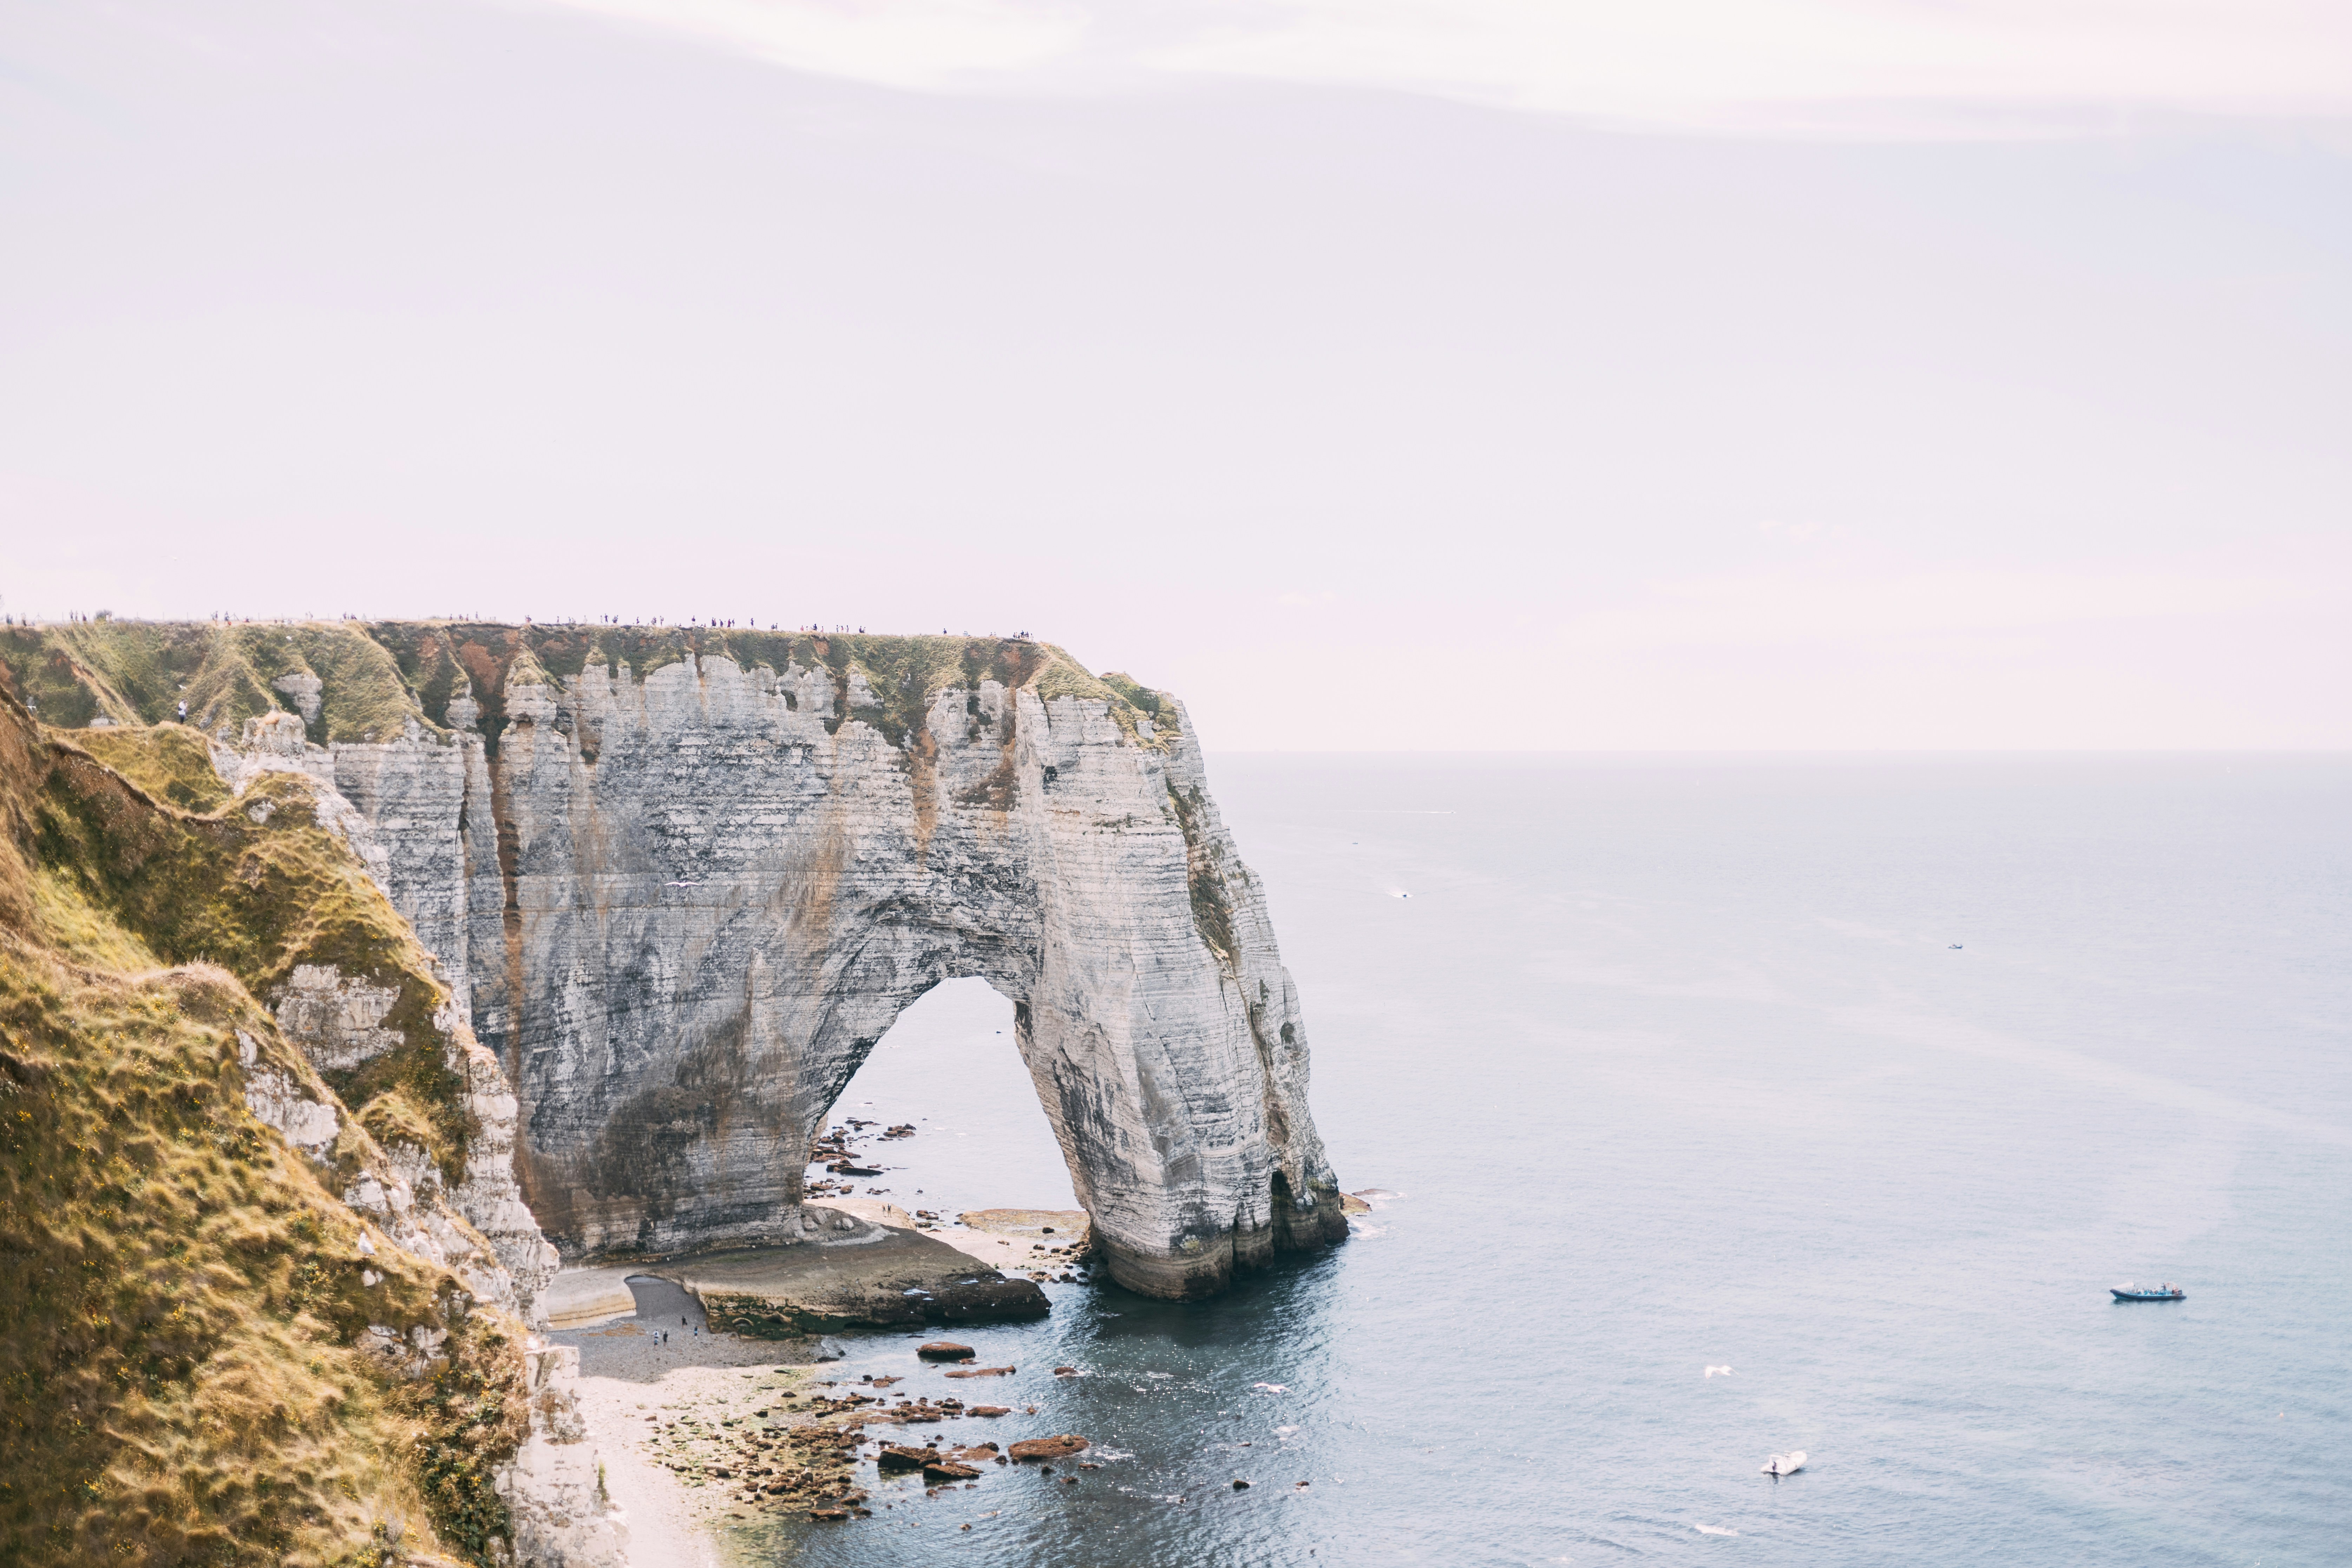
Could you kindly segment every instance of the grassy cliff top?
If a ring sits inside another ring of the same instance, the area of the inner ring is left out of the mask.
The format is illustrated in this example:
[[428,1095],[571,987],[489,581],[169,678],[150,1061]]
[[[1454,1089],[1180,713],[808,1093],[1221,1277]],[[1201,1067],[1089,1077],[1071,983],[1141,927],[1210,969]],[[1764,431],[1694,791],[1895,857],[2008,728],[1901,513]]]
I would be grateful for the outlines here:
[[409,726],[437,734],[449,727],[452,700],[471,699],[493,743],[503,723],[507,687],[576,680],[593,666],[613,678],[625,666],[637,679],[691,658],[726,658],[747,668],[828,670],[837,689],[836,713],[849,714],[850,672],[859,672],[879,704],[854,713],[899,742],[937,692],[993,680],[1051,701],[1065,696],[1101,702],[1139,744],[1166,745],[1177,714],[1172,700],[1119,673],[1097,678],[1059,647],[1024,638],[813,633],[729,627],[425,621],[263,623],[106,621],[0,626],[0,687],[49,725],[74,730],[156,724],[180,717],[204,733],[235,739],[246,719],[276,710],[300,712],[312,742],[390,741]]
[[[406,1520],[409,1547],[488,1563],[506,1523],[490,1479],[527,1426],[520,1324],[467,1302],[459,1279],[376,1234],[337,1197],[359,1169],[383,1167],[383,1137],[463,1144],[464,1119],[437,1043],[423,1036],[390,1054],[386,1084],[349,1077],[340,1096],[279,1032],[263,997],[296,962],[337,962],[434,995],[421,951],[346,850],[310,818],[305,781],[288,775],[226,807],[200,798],[186,809],[164,798],[191,782],[202,739],[171,727],[107,733],[89,751],[40,730],[15,703],[0,700],[0,1246],[7,1283],[0,1306],[0,1562],[329,1565],[380,1560],[379,1527]],[[323,1164],[294,1151],[247,1110],[247,1083],[267,1071],[337,1113],[341,1129]],[[372,1323],[449,1335],[429,1376],[404,1378],[363,1349]]]

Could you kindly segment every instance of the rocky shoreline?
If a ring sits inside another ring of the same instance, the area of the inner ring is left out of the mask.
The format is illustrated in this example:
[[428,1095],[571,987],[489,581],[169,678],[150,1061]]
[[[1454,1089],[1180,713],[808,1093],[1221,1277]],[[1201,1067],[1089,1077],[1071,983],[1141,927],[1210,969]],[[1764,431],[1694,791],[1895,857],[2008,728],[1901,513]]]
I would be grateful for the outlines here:
[[[927,1492],[977,1486],[992,1468],[1075,1454],[1087,1440],[1072,1434],[900,1437],[902,1428],[1037,1416],[1037,1405],[991,1403],[982,1390],[1014,1368],[977,1365],[971,1347],[947,1339],[925,1346],[910,1373],[926,1366],[943,1386],[921,1395],[890,1392],[904,1376],[830,1377],[824,1368],[843,1354],[834,1332],[1037,1320],[1050,1311],[1043,1285],[1088,1283],[1095,1260],[1093,1227],[1084,1211],[992,1209],[951,1215],[903,1208],[878,1194],[808,1205],[804,1239],[793,1245],[639,1258],[563,1271],[543,1297],[558,1353],[579,1356],[579,1414],[604,1462],[604,1488],[628,1526],[631,1568],[719,1568],[721,1530],[767,1520],[842,1524],[872,1515],[871,1486],[919,1473]],[[812,1162],[866,1168],[851,1147],[877,1136],[854,1119],[812,1151]],[[877,1134],[895,1141],[915,1135],[909,1124]]]
[[[926,1491],[976,1487],[992,1468],[1069,1458],[1089,1447],[1088,1439],[1076,1434],[898,1436],[898,1429],[1036,1417],[1041,1406],[992,1405],[978,1394],[893,1393],[904,1376],[867,1374],[855,1381],[825,1376],[827,1342],[812,1336],[791,1342],[751,1338],[717,1330],[683,1290],[639,1277],[637,1309],[631,1316],[588,1328],[554,1331],[559,1353],[579,1355],[578,1415],[603,1458],[604,1490],[628,1526],[631,1568],[719,1568],[719,1529],[768,1519],[844,1524],[873,1514],[865,1466],[875,1479],[920,1471]],[[987,1377],[1014,1369],[976,1367],[970,1346],[936,1341],[917,1352],[916,1367],[929,1363],[946,1379]]]
[[[721,1257],[565,1272],[547,1293],[557,1344],[578,1347],[581,1417],[604,1462],[604,1487],[628,1525],[630,1568],[725,1568],[728,1532],[770,1525],[850,1528],[898,1503],[943,1500],[1022,1467],[1059,1485],[1077,1485],[1106,1456],[1087,1434],[1056,1431],[1047,1395],[989,1395],[1020,1369],[981,1364],[974,1347],[954,1339],[860,1344],[856,1364],[884,1368],[855,1377],[835,1369],[845,1347],[822,1333],[778,1339],[732,1331],[731,1293],[708,1282],[732,1277]],[[895,1258],[950,1253],[969,1279],[978,1258],[993,1263],[1034,1291],[1045,1280],[1077,1282],[1092,1241],[1083,1212],[968,1210],[953,1223],[873,1200],[835,1200],[837,1215],[856,1222],[837,1244],[773,1250],[823,1260],[822,1270],[890,1276]],[[1351,1212],[1369,1212],[1391,1194],[1375,1191],[1348,1198]],[[915,1326],[893,1307],[884,1330]],[[1055,1387],[1081,1369],[1054,1366]],[[565,1323],[603,1309],[593,1323]]]
[[[608,1489],[631,1523],[631,1568],[717,1568],[742,1545],[729,1535],[762,1527],[846,1529],[893,1507],[987,1489],[989,1479],[1022,1467],[1061,1488],[1100,1468],[1089,1436],[1056,1430],[1046,1405],[990,1390],[1017,1385],[1016,1366],[982,1365],[973,1347],[951,1337],[897,1346],[905,1370],[889,1368],[886,1341],[856,1345],[857,1378],[832,1370],[845,1350],[834,1333],[1036,1320],[1048,1312],[1044,1285],[1090,1283],[1099,1268],[1095,1233],[1085,1212],[1039,1209],[908,1210],[872,1186],[864,1196],[842,1193],[807,1209],[815,1223],[802,1244],[629,1261],[564,1271],[545,1296],[559,1342],[580,1347],[583,1415],[605,1460]],[[848,1119],[812,1150],[812,1164],[881,1174],[883,1149],[918,1135],[916,1125]],[[1350,1214],[1374,1207],[1361,1196],[1348,1196]]]

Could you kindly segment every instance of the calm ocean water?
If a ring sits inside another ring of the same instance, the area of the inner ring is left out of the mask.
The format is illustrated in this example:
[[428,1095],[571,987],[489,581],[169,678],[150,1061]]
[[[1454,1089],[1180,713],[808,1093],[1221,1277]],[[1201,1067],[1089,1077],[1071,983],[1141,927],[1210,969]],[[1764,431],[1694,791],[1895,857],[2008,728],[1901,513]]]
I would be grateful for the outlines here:
[[[1021,1366],[998,1398],[1044,1414],[949,1429],[971,1439],[1079,1431],[1107,1462],[1076,1486],[997,1469],[970,1492],[877,1483],[873,1521],[739,1535],[746,1561],[819,1565],[1601,1564],[1633,1560],[1767,1564],[2312,1564],[2352,1558],[2352,760],[2339,757],[1646,758],[1213,757],[1211,784],[1269,895],[1315,1048],[1314,1108],[1345,1186],[1397,1192],[1347,1246],[1184,1308],[1101,1287],[1055,1287],[1049,1323],[971,1332],[984,1362]],[[975,982],[935,991],[887,1038],[835,1112],[920,1124],[890,1155],[892,1196],[940,1208],[1070,1204],[1067,1179],[1011,1045],[1009,1008]],[[896,1392],[953,1389],[912,1360],[913,1335],[858,1339],[844,1371],[910,1373]],[[2118,1307],[2109,1285],[2177,1280],[2185,1302]],[[1758,1473],[1768,1454],[1801,1447],[1811,1461],[1785,1481]]]

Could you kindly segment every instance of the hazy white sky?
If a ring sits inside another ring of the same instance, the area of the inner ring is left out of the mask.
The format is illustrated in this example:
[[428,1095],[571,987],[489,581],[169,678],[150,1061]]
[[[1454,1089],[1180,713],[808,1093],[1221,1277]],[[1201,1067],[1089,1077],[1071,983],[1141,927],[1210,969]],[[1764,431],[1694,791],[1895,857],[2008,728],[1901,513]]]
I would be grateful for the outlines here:
[[9,613],[729,616],[902,629],[1031,630],[1185,697],[1213,749],[2351,745],[2352,6],[2246,3],[1391,0],[1134,4],[709,0],[146,0],[66,6],[0,0],[0,591]]

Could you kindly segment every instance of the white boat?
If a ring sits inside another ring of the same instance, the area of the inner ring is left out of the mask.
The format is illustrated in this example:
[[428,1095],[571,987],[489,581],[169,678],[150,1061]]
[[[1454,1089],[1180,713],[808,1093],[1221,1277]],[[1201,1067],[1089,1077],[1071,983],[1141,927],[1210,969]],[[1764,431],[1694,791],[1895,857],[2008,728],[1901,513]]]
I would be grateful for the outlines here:
[[1772,1455],[1762,1468],[1762,1472],[1777,1477],[1793,1474],[1801,1468],[1807,1458],[1807,1455],[1802,1449],[1787,1453]]

